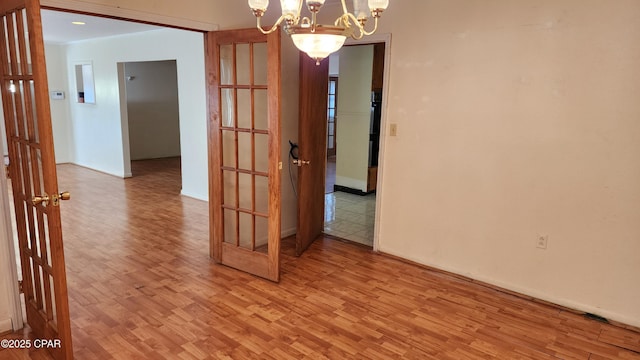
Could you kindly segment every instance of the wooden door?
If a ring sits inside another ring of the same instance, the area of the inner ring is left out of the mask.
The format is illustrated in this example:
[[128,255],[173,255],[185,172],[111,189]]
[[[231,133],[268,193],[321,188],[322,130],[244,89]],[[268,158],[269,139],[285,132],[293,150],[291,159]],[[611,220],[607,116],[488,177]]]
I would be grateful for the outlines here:
[[206,62],[208,77],[208,100],[209,114],[208,125],[210,196],[210,233],[211,255],[215,261],[274,281],[279,281],[279,260],[281,227],[280,132],[280,31],[265,36],[256,29],[213,32],[206,34]]
[[72,348],[64,255],[59,202],[61,198],[58,187],[53,142],[39,0],[3,0],[0,4],[0,59],[3,107],[10,163],[9,171],[13,193],[22,270],[27,322],[33,330],[33,338],[53,340],[48,348],[55,359],[72,359]]
[[322,234],[324,227],[324,204],[326,160],[327,120],[328,68],[329,60],[322,61],[319,65],[305,54],[300,53],[300,72],[299,131],[298,137],[299,153],[299,159],[310,162],[298,168],[298,225],[296,237],[296,252],[297,256],[301,255],[317,237]]

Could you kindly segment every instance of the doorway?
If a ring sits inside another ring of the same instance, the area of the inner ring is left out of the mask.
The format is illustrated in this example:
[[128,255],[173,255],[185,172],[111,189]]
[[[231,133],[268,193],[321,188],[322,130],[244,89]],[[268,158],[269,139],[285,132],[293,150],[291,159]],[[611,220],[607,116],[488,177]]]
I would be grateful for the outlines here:
[[[54,64],[56,70],[50,70],[49,87],[56,90],[50,99],[54,137],[58,137],[55,144],[58,163],[70,162],[119,177],[124,177],[121,168],[123,158],[121,145],[129,137],[121,127],[118,110],[113,104],[118,102],[117,81],[113,81],[116,61],[111,59],[163,59],[171,55],[160,40],[168,40],[180,46],[170,46],[178,54],[181,67],[181,78],[189,78],[192,89],[181,90],[180,101],[206,103],[206,97],[203,93],[205,79],[194,78],[193,73],[204,72],[204,53],[201,33],[166,28],[162,34],[154,37],[155,32],[149,31],[136,36],[129,45],[123,36],[116,39],[110,39],[111,48],[104,49],[104,54],[87,55],[93,42],[77,42],[69,46],[53,43],[46,43],[47,52],[53,47],[55,54],[47,53],[47,67]],[[94,61],[97,88],[95,102],[81,101],[75,97],[77,84],[71,70],[73,65],[78,59]],[[206,118],[206,106],[199,108],[192,106],[180,106],[185,109],[183,117],[191,119]],[[189,168],[203,169],[206,175],[206,150],[200,157],[189,156]],[[186,131],[188,137],[193,134],[204,134],[207,125],[202,120],[202,124],[189,124]],[[202,181],[202,191],[191,190],[185,195],[203,199],[206,195],[206,176]],[[200,51],[183,51],[195,44],[200,47]],[[189,175],[190,179],[201,178],[200,172]],[[79,199],[82,194],[74,191],[74,200]],[[206,149],[206,136],[202,135],[203,148]],[[180,130],[172,132],[178,139],[179,144]],[[69,131],[56,131],[68,125]],[[93,166],[99,161],[107,165],[101,166]],[[10,204],[10,200],[3,198],[3,204]],[[126,48],[126,56],[122,56],[122,48]],[[108,67],[100,62],[109,60]],[[182,189],[178,183],[177,194]],[[197,187],[191,181],[191,188]],[[6,156],[6,146],[2,147]],[[15,224],[15,220],[10,222],[10,226]],[[15,278],[22,274],[18,271]],[[188,84],[182,80],[182,86]],[[18,292],[11,290],[9,294]],[[69,52],[62,53],[67,48]],[[101,205],[106,202],[98,201]],[[65,156],[68,152],[71,156]]]
[[[132,177],[155,173],[173,174],[181,183],[181,162],[180,121],[177,66],[176,60],[165,60],[161,61],[142,61],[118,63],[118,80],[122,98],[126,99],[121,112],[123,125],[128,131],[128,142],[122,145],[129,148],[129,159],[124,159],[130,166]],[[180,193],[181,187],[178,183],[170,188],[171,193]]]
[[[352,45],[344,48],[330,58],[327,111],[327,158],[326,163],[324,233],[368,246],[373,246],[376,206],[376,193],[381,123],[381,104],[383,87],[385,42],[376,44]],[[339,79],[344,81],[340,87]]]
[[[129,135],[128,140],[130,158],[132,162],[144,160],[174,158],[179,160],[181,154],[180,139],[180,122],[176,60],[166,60],[162,61],[151,61],[129,62],[117,64],[123,71],[125,76],[119,76],[120,88],[125,90],[126,105],[126,120]],[[136,168],[132,165],[132,176],[136,176]]]

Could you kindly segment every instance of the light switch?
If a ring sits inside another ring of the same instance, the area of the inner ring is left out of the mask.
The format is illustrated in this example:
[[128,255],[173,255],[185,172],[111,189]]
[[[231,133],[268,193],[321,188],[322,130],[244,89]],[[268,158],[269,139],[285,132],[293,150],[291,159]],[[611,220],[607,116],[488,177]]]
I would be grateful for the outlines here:
[[51,91],[50,94],[52,100],[63,100],[65,97],[64,91],[56,90],[55,91]]

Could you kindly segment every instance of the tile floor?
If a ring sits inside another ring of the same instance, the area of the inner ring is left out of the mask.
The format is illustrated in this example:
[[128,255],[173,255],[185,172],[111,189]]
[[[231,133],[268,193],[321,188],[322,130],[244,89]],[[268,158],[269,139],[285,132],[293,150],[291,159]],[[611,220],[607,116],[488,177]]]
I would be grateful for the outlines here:
[[375,217],[376,194],[371,194],[364,196],[356,195],[337,191],[325,195],[325,219],[324,233],[362,244],[373,246],[373,237]]

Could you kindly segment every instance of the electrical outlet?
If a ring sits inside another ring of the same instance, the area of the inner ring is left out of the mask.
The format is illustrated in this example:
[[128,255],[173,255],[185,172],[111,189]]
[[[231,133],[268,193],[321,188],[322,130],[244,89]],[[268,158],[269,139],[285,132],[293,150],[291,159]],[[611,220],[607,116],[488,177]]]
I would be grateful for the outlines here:
[[538,237],[536,243],[536,247],[542,249],[546,249],[547,247],[548,239],[548,235],[538,235]]
[[390,136],[397,136],[397,124],[393,123],[391,123],[389,129]]

